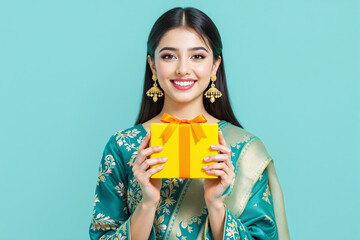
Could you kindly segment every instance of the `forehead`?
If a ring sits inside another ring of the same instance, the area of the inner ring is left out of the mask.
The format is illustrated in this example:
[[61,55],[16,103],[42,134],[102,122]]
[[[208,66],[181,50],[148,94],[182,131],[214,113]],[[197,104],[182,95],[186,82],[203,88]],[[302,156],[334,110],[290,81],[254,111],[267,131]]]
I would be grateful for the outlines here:
[[[208,47],[208,45],[195,30],[188,28],[183,27],[179,27],[179,28],[172,29],[165,33],[161,39],[157,47],[157,51],[163,47],[172,47],[181,49],[182,48],[187,48],[203,46],[210,51],[212,50]],[[207,41],[206,38],[205,41]]]

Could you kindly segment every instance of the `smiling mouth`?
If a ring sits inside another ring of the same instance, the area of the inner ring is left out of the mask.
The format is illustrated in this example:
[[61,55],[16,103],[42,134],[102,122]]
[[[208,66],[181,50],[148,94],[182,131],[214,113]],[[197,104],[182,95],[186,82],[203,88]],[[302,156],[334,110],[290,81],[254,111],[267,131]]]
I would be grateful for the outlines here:
[[189,86],[195,83],[196,81],[197,80],[187,81],[181,81],[171,80],[171,81],[174,85],[181,86]]
[[176,80],[170,80],[174,87],[179,90],[183,90],[183,91],[191,89],[193,87],[197,81],[198,80],[180,80],[182,81]]

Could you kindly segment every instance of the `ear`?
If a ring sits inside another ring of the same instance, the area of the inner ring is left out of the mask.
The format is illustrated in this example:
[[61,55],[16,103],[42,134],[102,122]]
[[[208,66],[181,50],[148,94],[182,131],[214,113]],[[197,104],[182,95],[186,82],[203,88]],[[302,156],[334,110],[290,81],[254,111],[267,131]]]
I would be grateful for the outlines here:
[[147,59],[148,63],[153,73],[153,74],[157,74],[155,66],[155,63],[151,60],[151,56],[149,55],[148,54]]
[[218,59],[214,62],[212,70],[212,74],[210,75],[216,75],[216,73],[218,69],[219,65],[220,67],[221,60],[221,56],[219,55]]

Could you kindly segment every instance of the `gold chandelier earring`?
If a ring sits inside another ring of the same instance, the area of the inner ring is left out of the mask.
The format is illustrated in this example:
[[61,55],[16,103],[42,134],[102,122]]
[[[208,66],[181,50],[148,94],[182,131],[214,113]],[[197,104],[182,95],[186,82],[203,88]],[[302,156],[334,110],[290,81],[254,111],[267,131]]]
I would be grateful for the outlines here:
[[220,98],[222,95],[221,91],[220,91],[216,88],[215,87],[216,75],[212,75],[211,78],[212,83],[210,89],[207,90],[204,94],[206,98],[210,98],[210,102],[213,103],[215,102],[215,98]]
[[146,93],[146,94],[148,97],[152,97],[154,102],[156,102],[158,99],[158,97],[162,97],[163,96],[163,92],[157,87],[156,79],[157,81],[157,75],[155,74],[153,74],[152,79],[154,80],[154,84],[152,88],[149,89]]

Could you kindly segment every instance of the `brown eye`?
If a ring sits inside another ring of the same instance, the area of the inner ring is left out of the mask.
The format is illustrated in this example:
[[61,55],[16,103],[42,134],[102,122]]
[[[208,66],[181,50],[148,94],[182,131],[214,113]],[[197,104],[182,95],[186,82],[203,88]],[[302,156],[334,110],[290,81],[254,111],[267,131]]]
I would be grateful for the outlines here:
[[167,55],[164,55],[160,58],[165,59],[170,59],[174,58],[174,56],[170,54],[165,54]]
[[197,59],[203,59],[206,57],[202,55],[194,55],[194,58]]

